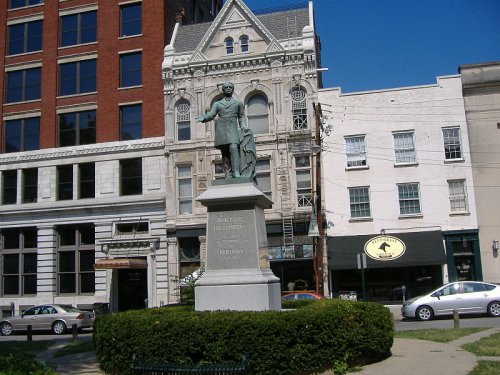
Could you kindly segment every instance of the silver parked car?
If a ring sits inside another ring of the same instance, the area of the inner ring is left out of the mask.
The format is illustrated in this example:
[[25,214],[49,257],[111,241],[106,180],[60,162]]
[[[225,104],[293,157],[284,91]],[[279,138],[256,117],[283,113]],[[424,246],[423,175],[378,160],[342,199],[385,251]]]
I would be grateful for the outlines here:
[[459,314],[476,313],[485,313],[496,317],[500,316],[500,285],[484,282],[464,281],[450,283],[443,286],[426,295],[410,299],[405,302],[402,307],[402,314],[404,318],[414,318],[425,321],[431,319],[435,316],[452,315],[455,309]]
[[19,331],[26,331],[28,326],[31,325],[33,331],[37,330],[51,331],[55,334],[63,334],[75,324],[79,330],[92,327],[95,319],[94,314],[91,312],[81,310],[69,305],[41,305],[30,308],[20,315],[5,318],[0,321],[0,333],[4,336],[10,335],[14,332]]

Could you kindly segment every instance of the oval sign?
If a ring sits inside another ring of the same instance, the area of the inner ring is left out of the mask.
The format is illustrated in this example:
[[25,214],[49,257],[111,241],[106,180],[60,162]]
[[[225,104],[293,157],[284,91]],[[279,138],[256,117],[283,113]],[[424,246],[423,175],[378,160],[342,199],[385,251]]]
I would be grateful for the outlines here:
[[364,252],[371,258],[378,261],[391,261],[396,259],[402,256],[405,252],[406,248],[405,243],[398,238],[391,236],[381,235],[383,236],[378,236],[371,239],[365,243]]

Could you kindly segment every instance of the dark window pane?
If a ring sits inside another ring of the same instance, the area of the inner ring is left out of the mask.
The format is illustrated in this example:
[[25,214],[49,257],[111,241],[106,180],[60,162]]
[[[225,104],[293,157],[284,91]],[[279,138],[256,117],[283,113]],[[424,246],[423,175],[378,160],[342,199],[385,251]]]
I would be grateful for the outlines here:
[[60,274],[59,277],[59,292],[62,293],[75,293],[76,291],[76,285],[75,274],[73,273],[71,274]]
[[3,229],[2,232],[4,242],[3,247],[5,249],[19,249],[20,247],[20,230],[18,229]]
[[121,186],[121,195],[129,195],[142,194],[142,159],[126,159],[120,161],[121,181],[120,188]]
[[95,291],[95,274],[94,272],[90,272],[88,273],[84,273],[80,275],[80,292],[83,293],[94,293]]
[[23,71],[14,71],[7,73],[7,103],[17,102],[23,100]]
[[96,91],[96,60],[89,60],[80,62],[80,89],[79,93],[94,92]]
[[37,273],[37,254],[35,253],[26,253],[22,255],[24,259],[23,266],[23,273],[31,274],[32,273]]
[[9,55],[19,54],[24,52],[24,44],[25,28],[25,24],[17,24],[9,26],[8,30],[9,34],[9,38],[8,51]]
[[83,199],[84,198],[95,198],[95,163],[83,163],[79,165],[79,176],[80,180],[79,193],[79,198]]
[[83,145],[84,144],[91,144],[95,143],[96,139],[96,111],[85,111],[79,113],[79,120],[80,138],[78,143]]
[[17,199],[17,170],[3,171],[3,204],[15,204]]
[[39,116],[34,118],[29,118],[24,120],[24,128],[23,151],[35,150],[39,149],[39,124],[40,120]]
[[142,135],[142,107],[139,103],[139,105],[124,106],[120,108],[121,114],[121,140],[125,140],[140,139]]
[[23,203],[36,202],[37,200],[38,173],[38,169],[36,168],[29,169],[23,170]]
[[4,282],[4,294],[7,295],[18,295],[19,293],[19,275],[11,275],[9,276],[4,276],[3,280]]
[[97,39],[97,11],[92,11],[90,12],[86,12],[81,14],[81,28],[80,33],[81,37],[80,39],[80,43],[86,43],[95,42]]
[[24,246],[22,246],[26,249],[33,248],[37,248],[37,230],[38,229],[34,228],[23,229]]
[[127,87],[141,85],[141,53],[133,53],[133,54],[120,55],[120,69],[121,73],[120,82],[120,87]]
[[37,275],[35,274],[33,275],[27,275],[23,276],[23,294],[36,294],[37,292]]
[[5,254],[3,257],[3,273],[6,274],[18,274],[19,272],[19,254]]
[[76,117],[76,113],[68,113],[59,115],[59,146],[62,147],[76,145],[76,125],[77,121]]
[[62,251],[64,252],[59,252],[59,272],[75,272],[75,252],[73,251]]
[[93,266],[95,262],[95,254],[94,250],[90,250],[88,251],[81,251],[79,252],[80,258],[80,270],[81,272],[88,271],[92,271],[94,270]]
[[40,99],[41,87],[41,70],[38,68],[34,69],[30,69],[26,70],[26,78],[25,83],[26,91],[25,95],[24,100],[31,100]]
[[[79,228],[80,234],[80,239],[81,245],[88,245],[95,244],[95,229],[93,225],[90,225],[86,226],[82,226]],[[93,250],[92,253],[93,255]]]
[[43,4],[43,0],[9,0],[10,7],[8,8],[11,9],[18,8],[28,6],[30,5]]
[[121,27],[120,36],[128,36],[141,34],[141,3],[136,4],[124,5],[120,7],[121,13]]
[[22,133],[21,135],[22,121],[20,120],[11,120],[5,122],[5,152],[9,153],[10,152],[16,152],[21,151],[21,141]]
[[61,16],[61,46],[66,46],[73,45],[77,44],[78,40],[77,38],[78,34],[78,15],[74,14],[73,15]]
[[76,228],[73,226],[61,226],[58,228],[59,240],[59,246],[67,246],[76,245]]
[[29,22],[27,25],[28,28],[26,52],[38,51],[42,49],[42,22],[40,19],[39,21]]
[[73,198],[73,165],[65,165],[57,167],[58,189],[58,200],[69,200]]

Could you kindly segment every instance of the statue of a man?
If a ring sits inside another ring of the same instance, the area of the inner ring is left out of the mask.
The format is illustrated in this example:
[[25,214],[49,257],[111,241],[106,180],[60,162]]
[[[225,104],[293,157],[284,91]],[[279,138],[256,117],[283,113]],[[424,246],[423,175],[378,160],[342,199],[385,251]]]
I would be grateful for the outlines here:
[[234,86],[231,82],[227,82],[222,85],[223,98],[213,104],[211,110],[204,115],[199,116],[196,120],[203,123],[211,121],[215,118],[215,127],[214,146],[221,151],[226,178],[232,178],[249,177],[255,180],[256,151],[252,131],[248,128],[244,112],[244,104],[239,100],[232,97],[234,90]]

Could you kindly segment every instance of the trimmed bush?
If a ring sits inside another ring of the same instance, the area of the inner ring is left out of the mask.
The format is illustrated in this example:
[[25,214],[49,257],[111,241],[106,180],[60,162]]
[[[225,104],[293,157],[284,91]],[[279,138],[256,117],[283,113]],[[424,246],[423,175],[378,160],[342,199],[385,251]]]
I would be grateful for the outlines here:
[[103,370],[110,374],[131,374],[130,367],[133,354],[146,361],[183,364],[216,363],[227,361],[240,361],[243,355],[248,355],[256,374],[304,374],[323,371],[343,363],[358,365],[379,360],[388,354],[393,342],[393,321],[388,309],[379,304],[336,300],[320,300],[293,311],[239,312],[231,311],[209,312],[194,312],[189,307],[171,308],[159,308],[124,312],[100,317],[94,324],[94,340],[97,357]]

